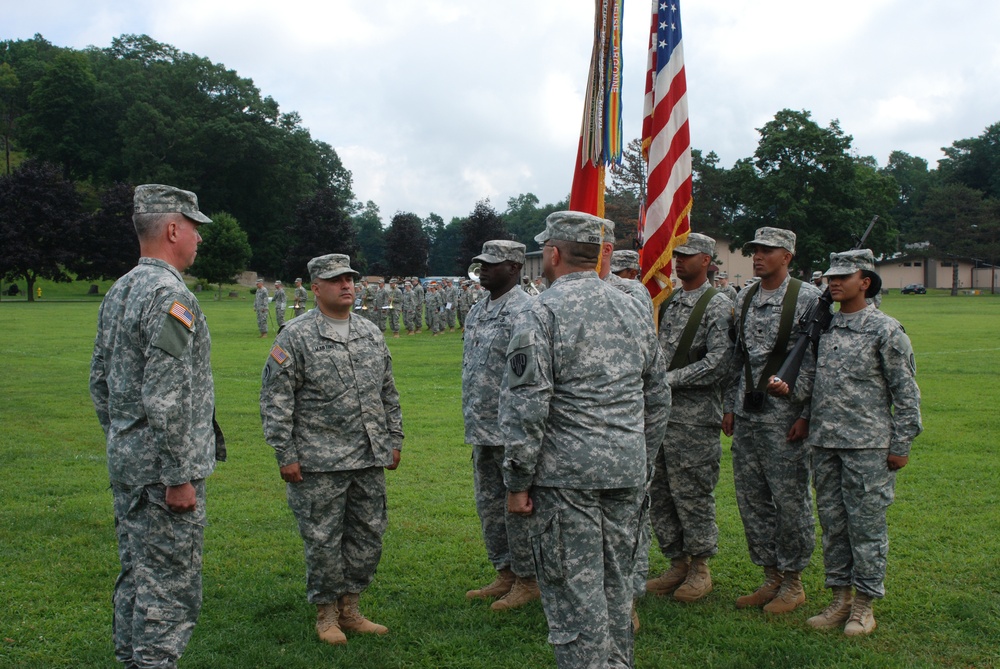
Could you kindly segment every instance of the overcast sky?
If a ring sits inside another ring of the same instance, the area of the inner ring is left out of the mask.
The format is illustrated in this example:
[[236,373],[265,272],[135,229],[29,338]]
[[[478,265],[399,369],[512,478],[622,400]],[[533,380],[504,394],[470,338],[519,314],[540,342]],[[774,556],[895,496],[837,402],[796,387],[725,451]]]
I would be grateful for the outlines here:
[[[353,175],[356,198],[376,201],[386,223],[397,210],[450,217],[467,215],[484,196],[501,212],[510,197],[532,191],[544,204],[558,201],[569,193],[593,35],[593,3],[589,0],[505,0],[489,3],[472,0],[173,0],[169,2],[94,0],[2,0],[0,39],[26,39],[38,33],[59,47],[109,46],[113,37],[128,33],[144,34],[237,71],[279,102],[283,111],[298,111],[313,137],[333,145]],[[809,110],[822,126],[837,118],[858,155],[874,155],[881,166],[896,148],[927,159],[932,167],[954,140],[977,136],[1000,118],[1000,4],[978,0],[843,0],[835,4],[797,0],[681,0],[693,147],[718,153],[725,168],[755,151],[759,128],[783,108]],[[639,136],[650,10],[647,0],[625,0],[624,141]]]

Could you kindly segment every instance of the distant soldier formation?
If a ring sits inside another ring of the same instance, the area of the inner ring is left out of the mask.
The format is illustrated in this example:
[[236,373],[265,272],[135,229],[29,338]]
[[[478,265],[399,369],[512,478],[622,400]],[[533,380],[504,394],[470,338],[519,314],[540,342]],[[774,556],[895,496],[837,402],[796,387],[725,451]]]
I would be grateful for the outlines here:
[[[286,295],[279,280],[272,296],[258,279],[253,305],[261,338],[278,330],[261,371],[260,417],[305,549],[305,597],[316,610],[315,635],[324,644],[346,645],[349,634],[387,635],[390,629],[362,614],[360,599],[375,579],[388,523],[386,473],[400,466],[404,438],[403,419],[386,335],[464,331],[461,383],[464,441],[471,449],[471,484],[492,580],[464,591],[469,601],[487,600],[494,612],[541,605],[558,668],[634,667],[634,638],[641,625],[636,604],[647,593],[687,604],[709,597],[714,585],[708,561],[720,551],[714,492],[719,478],[723,433],[731,437],[735,494],[751,562],[763,572],[759,586],[734,600],[735,607],[785,615],[806,603],[802,574],[815,548],[814,497],[822,532],[823,566],[831,603],[804,624],[860,637],[876,630],[874,603],[885,595],[888,534],[886,519],[898,475],[922,426],[912,347],[901,325],[870,302],[882,285],[869,249],[833,253],[819,282],[797,280],[788,273],[797,240],[792,231],[763,226],[746,245],[757,281],[735,294],[720,274],[718,286],[708,277],[716,240],[692,231],[673,252],[677,287],[656,308],[640,281],[638,254],[614,251],[614,222],[566,210],[550,214],[539,236],[545,282],[521,279],[526,246],[509,240],[488,240],[477,257],[477,280],[364,279],[341,253],[318,256],[307,263],[314,307],[300,277],[294,281],[293,318],[285,322]],[[225,454],[225,440],[216,418],[208,323],[179,274],[193,263],[205,223],[194,193],[156,184],[136,187],[134,224],[141,246],[140,264],[111,288],[100,308],[90,376],[90,393],[104,432],[121,571],[114,589],[113,639],[116,659],[126,667],[175,667],[192,635],[202,604],[201,569],[207,478]],[[824,308],[831,322],[790,377],[782,363],[796,344],[795,325]],[[651,535],[670,568],[648,578]]]

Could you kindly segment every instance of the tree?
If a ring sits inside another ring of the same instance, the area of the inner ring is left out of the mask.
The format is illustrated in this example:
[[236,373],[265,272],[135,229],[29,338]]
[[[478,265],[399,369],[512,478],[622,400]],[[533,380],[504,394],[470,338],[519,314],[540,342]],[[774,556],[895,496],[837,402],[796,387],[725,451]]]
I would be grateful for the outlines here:
[[0,62],[0,135],[4,141],[5,174],[11,174],[11,145],[17,122],[21,113],[17,95],[19,87],[19,79],[10,64],[5,62]]
[[958,183],[980,191],[988,197],[1000,198],[1000,121],[989,126],[979,137],[955,141],[951,147],[942,148],[947,157],[939,161],[939,170],[945,183]]
[[389,227],[385,234],[385,261],[387,272],[397,276],[422,276],[426,273],[429,251],[429,242],[419,217],[412,213],[398,212],[393,217]]
[[917,218],[920,232],[930,246],[930,252],[952,263],[953,271],[951,295],[958,295],[958,260],[962,258],[977,258],[984,235],[996,238],[996,201],[984,199],[981,192],[964,185],[953,183],[931,188]]
[[469,217],[463,220],[461,227],[461,235],[457,257],[453,258],[452,274],[464,276],[467,268],[472,258],[481,253],[482,246],[486,241],[510,238],[502,217],[490,204],[489,198],[478,201]]
[[0,273],[9,280],[24,278],[27,285],[28,301],[34,301],[34,284],[38,278],[69,282],[72,278],[65,267],[74,260],[77,252],[78,224],[81,214],[78,196],[71,182],[63,178],[60,170],[53,165],[36,161],[26,161],[10,175],[0,176]]
[[344,199],[344,193],[327,186],[301,202],[295,210],[293,219],[286,231],[289,244],[282,270],[286,277],[306,276],[309,259],[331,253],[346,254],[353,259],[357,254],[357,247],[350,217],[351,202]]
[[553,204],[540,205],[539,199],[532,192],[508,198],[506,211],[502,214],[504,223],[510,238],[526,245],[528,249],[533,249],[535,244],[534,237],[545,229],[545,218],[553,212],[568,209],[568,198],[560,202]]
[[100,193],[100,208],[81,219],[77,246],[78,256],[69,266],[80,280],[116,279],[128,272],[135,266],[140,254],[139,245],[132,222],[134,189],[131,185],[119,182],[112,185]]
[[900,236],[904,242],[917,242],[922,241],[911,236],[915,231],[917,215],[935,179],[935,175],[929,171],[927,161],[920,157],[916,157],[902,151],[893,151],[890,155],[886,167],[879,172],[894,179],[898,188],[898,199],[891,213],[899,228]]
[[352,218],[357,244],[359,249],[356,268],[363,273],[383,275],[388,271],[385,260],[386,252],[386,241],[381,219],[379,208],[373,201],[369,200],[361,211]]
[[211,215],[212,223],[198,227],[203,239],[194,263],[189,270],[190,275],[218,285],[218,297],[221,298],[222,283],[232,283],[237,275],[247,267],[252,253],[247,237],[236,219],[226,212],[216,212]]
[[461,229],[462,219],[454,216],[447,226],[439,215],[431,213],[424,222],[424,230],[430,241],[430,249],[427,270],[427,275],[434,276],[452,275],[457,250],[461,237]]

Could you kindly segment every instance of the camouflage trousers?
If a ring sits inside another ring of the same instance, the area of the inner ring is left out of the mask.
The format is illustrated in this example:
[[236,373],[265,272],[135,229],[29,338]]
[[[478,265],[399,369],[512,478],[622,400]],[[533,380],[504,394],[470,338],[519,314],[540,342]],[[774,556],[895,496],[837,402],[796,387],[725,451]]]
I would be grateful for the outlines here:
[[275,314],[276,326],[280,329],[284,325],[285,321],[285,307],[275,307]]
[[827,449],[818,447],[813,449],[814,482],[819,517],[822,529],[822,544],[827,587],[853,586],[860,592],[881,599],[885,594],[884,583],[888,550],[887,509],[893,502],[896,473],[887,468],[888,449]]
[[304,314],[306,310],[304,306],[300,306],[296,307],[293,307],[294,315],[294,317],[298,317]]
[[638,599],[644,596],[646,592],[646,585],[649,569],[649,555],[651,544],[650,496],[647,491],[643,496],[639,514],[637,520],[638,524],[636,538],[637,545],[635,559],[633,566],[633,598]]
[[528,534],[528,522],[526,518],[507,512],[507,491],[503,479],[502,465],[504,457],[504,446],[474,445],[472,455],[476,509],[480,519],[488,559],[497,571],[508,567],[518,576],[531,579],[536,575]]
[[655,471],[650,489],[652,525],[662,553],[668,559],[690,556],[709,557],[718,553],[718,533],[714,492],[720,474],[721,446],[719,427],[692,426],[669,423],[664,443],[655,460]]
[[443,312],[443,328],[454,328],[455,324],[455,308],[453,307],[451,308],[445,308]]
[[171,512],[165,503],[165,489],[163,485],[134,486],[112,483],[116,533],[121,570],[114,587],[113,639],[116,659],[128,666],[143,668],[174,668],[187,646],[198,618],[202,602],[202,555],[204,526],[206,522],[205,501],[205,482],[194,481],[197,501],[195,512],[183,514]]
[[809,449],[800,442],[789,443],[785,438],[790,425],[770,423],[736,416],[732,448],[733,468],[736,496],[752,562],[760,566],[772,566],[782,571],[802,571],[809,563],[815,544],[814,523],[810,485]]
[[269,312],[266,310],[260,310],[256,312],[257,319],[257,323],[259,331],[262,335],[268,333],[268,316]]
[[445,322],[444,309],[434,311],[434,310],[428,312],[427,317],[429,329],[434,333],[439,333],[445,329]]
[[386,323],[388,311],[384,309],[380,308],[376,308],[374,314],[374,323],[380,332],[384,332],[386,327]]
[[393,308],[388,311],[388,317],[389,327],[392,332],[398,334],[400,327],[400,310],[397,308]]
[[382,553],[382,538],[387,526],[387,517],[384,470],[380,467],[334,472],[302,472],[303,481],[287,485],[288,503],[298,523],[300,534],[304,542],[308,601],[314,604],[332,603],[345,593],[362,593],[372,581]]
[[534,487],[531,494],[535,506],[528,526],[543,606],[549,629],[548,641],[553,645],[557,666],[563,669],[589,669],[624,668],[633,666],[633,633],[631,623],[632,595],[632,570],[637,546],[636,531],[644,490],[640,488],[601,490],[582,490]]

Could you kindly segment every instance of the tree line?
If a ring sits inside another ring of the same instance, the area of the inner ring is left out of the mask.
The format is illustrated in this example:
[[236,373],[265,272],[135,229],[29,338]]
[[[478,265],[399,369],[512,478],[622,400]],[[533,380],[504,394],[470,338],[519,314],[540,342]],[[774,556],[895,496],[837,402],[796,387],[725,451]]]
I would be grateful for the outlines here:
[[[548,213],[568,207],[568,199],[545,205],[531,192],[510,198],[501,212],[483,198],[467,216],[445,220],[433,212],[423,219],[411,212],[395,212],[386,225],[376,202],[358,203],[352,189],[352,175],[329,144],[312,138],[296,112],[282,112],[277,101],[225,66],[140,35],[122,35],[105,48],[59,48],[38,35],[29,40],[0,41],[0,136],[4,148],[0,190],[0,277],[32,283],[40,277],[58,280],[116,278],[133,266],[139,250],[131,229],[131,190],[138,183],[169,183],[196,191],[203,209],[221,222],[207,235],[192,273],[211,283],[224,283],[244,268],[285,280],[304,275],[306,260],[323,252],[349,253],[363,273],[403,275],[460,275],[486,239],[510,238],[532,245]],[[874,214],[881,219],[868,243],[878,254],[904,253],[973,258],[992,264],[1000,252],[1000,122],[989,127],[979,137],[954,141],[934,170],[921,158],[893,150],[883,168],[874,157],[858,155],[836,119],[823,128],[805,111],[783,110],[761,128],[757,151],[726,169],[714,152],[693,151],[694,187],[692,229],[729,239],[735,247],[752,238],[755,228],[769,224],[794,230],[799,238],[795,267],[803,273],[824,266],[828,252],[849,247]],[[621,165],[611,170],[606,195],[606,216],[618,222],[619,247],[632,248],[645,185],[645,168],[639,140],[630,142]]]

